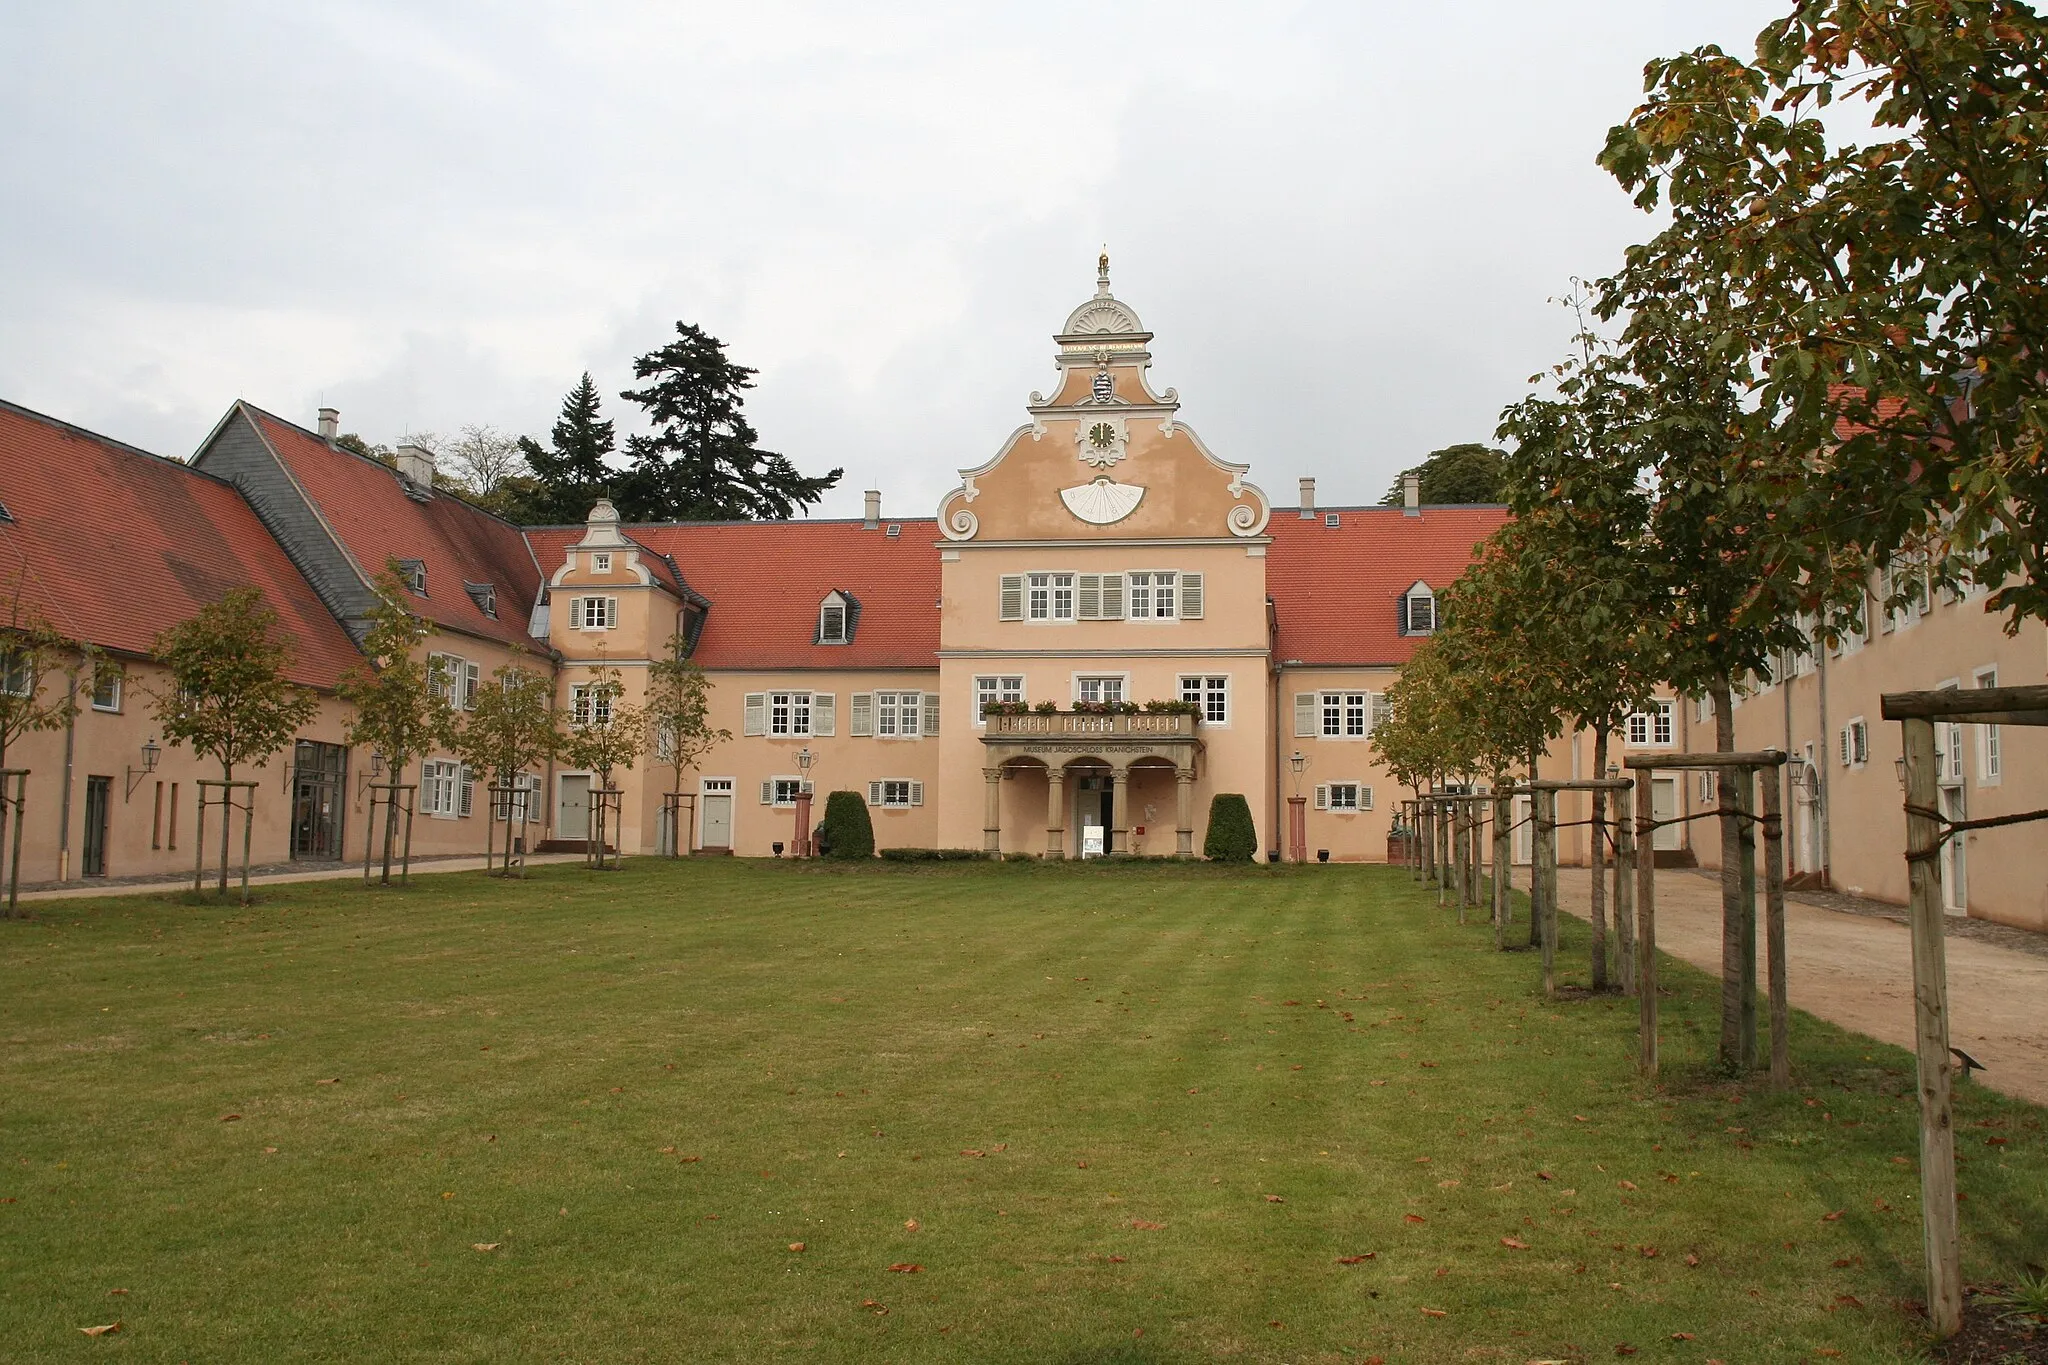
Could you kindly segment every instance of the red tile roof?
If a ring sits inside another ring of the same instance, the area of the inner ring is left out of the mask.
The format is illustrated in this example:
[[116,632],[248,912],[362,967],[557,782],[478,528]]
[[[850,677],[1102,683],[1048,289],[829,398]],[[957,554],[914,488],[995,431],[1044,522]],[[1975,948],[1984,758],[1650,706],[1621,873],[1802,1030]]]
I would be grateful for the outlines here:
[[[648,550],[673,557],[689,587],[712,601],[694,658],[706,668],[740,669],[937,667],[940,576],[936,521],[928,518],[903,520],[899,537],[864,528],[858,520],[628,525],[621,531]],[[847,645],[812,644],[823,595],[836,588],[860,603],[853,641]],[[546,573],[552,575],[584,528],[538,528],[527,533]]]
[[295,682],[329,688],[360,656],[343,631],[234,487],[188,467],[0,401],[0,498],[12,520],[0,520],[0,592],[11,592],[18,575],[39,611],[67,635],[125,655],[145,656],[157,635],[238,587],[255,586],[280,616],[279,631],[296,643]]
[[[1405,664],[1420,639],[1398,634],[1395,603],[1418,579],[1439,590],[1457,578],[1471,561],[1475,546],[1511,517],[1506,508],[1485,506],[1425,506],[1418,517],[1406,516],[1402,508],[1319,509],[1313,520],[1300,519],[1297,509],[1275,508],[1268,526],[1267,584],[1277,616],[1276,660],[1314,664]],[[1323,520],[1326,512],[1337,511],[1340,525],[1331,529]]]
[[[408,497],[396,472],[244,402],[240,406],[366,576],[374,577],[391,558],[425,562],[429,596],[410,602],[419,613],[442,627],[511,644],[532,645],[527,628],[541,577],[519,528],[442,491],[423,504]],[[464,581],[489,582],[496,588],[496,618],[486,615],[463,589]]]

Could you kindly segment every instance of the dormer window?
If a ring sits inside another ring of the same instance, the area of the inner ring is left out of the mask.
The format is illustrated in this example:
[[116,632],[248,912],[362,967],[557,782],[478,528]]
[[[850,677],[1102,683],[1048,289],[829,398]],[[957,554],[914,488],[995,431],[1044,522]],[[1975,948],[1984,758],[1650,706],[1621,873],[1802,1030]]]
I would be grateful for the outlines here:
[[424,561],[416,559],[405,559],[397,561],[399,575],[408,590],[415,595],[423,597],[428,596],[427,571]]
[[612,570],[612,555],[608,552],[594,552],[591,556],[591,572],[599,574],[609,574]]
[[852,642],[855,601],[843,593],[835,591],[825,597],[820,606],[815,644],[842,645]]
[[1425,582],[1418,581],[1398,600],[1397,627],[1402,635],[1431,635],[1438,626],[1436,600],[1433,591]]
[[495,586],[489,583],[481,583],[465,581],[464,586],[466,592],[479,610],[492,619],[497,617]]

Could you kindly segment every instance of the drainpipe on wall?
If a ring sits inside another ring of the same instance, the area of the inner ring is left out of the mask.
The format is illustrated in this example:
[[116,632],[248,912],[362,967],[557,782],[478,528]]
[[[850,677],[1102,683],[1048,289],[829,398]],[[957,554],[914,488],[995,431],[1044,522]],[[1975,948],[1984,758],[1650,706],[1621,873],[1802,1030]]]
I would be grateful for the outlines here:
[[[1262,857],[1282,836],[1282,784],[1280,773],[1286,762],[1285,749],[1286,737],[1293,730],[1292,699],[1285,682],[1284,669],[1275,669],[1275,697],[1270,709],[1273,716],[1273,739],[1269,838],[1262,841]],[[1282,721],[1283,703],[1287,720]]]
[[77,678],[73,672],[67,687],[67,715],[65,731],[65,755],[60,804],[58,875],[57,879],[61,882],[70,880],[70,858],[69,839],[74,767]]
[[1829,649],[1824,642],[1816,651],[1818,686],[1818,716],[1819,734],[1817,742],[1818,799],[1820,808],[1818,861],[1822,887],[1832,887],[1831,832],[1832,809],[1831,804],[1830,773],[1834,765],[1828,703],[1828,665]]

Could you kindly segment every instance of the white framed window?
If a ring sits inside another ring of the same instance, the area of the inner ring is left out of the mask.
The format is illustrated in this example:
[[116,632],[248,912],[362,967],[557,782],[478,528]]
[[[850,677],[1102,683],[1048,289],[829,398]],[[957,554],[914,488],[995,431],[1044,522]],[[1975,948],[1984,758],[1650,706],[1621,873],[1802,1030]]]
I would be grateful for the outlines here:
[[1838,756],[1841,766],[1852,768],[1862,768],[1869,760],[1868,730],[1865,718],[1857,717],[1849,720],[1838,732]]
[[836,592],[827,597],[821,605],[817,635],[817,644],[845,644],[850,642],[850,614],[844,598]]
[[[1978,734],[1978,785],[1998,785],[2002,780],[2001,726],[1994,724],[1976,726]],[[1980,689],[1998,687],[1998,675],[1995,666],[1976,670],[1973,676],[1974,685]]]
[[937,701],[918,691],[879,691],[872,694],[873,734],[878,738],[913,739],[921,737],[926,731],[925,714],[927,704]]
[[1200,706],[1203,723],[1216,726],[1228,725],[1229,717],[1229,677],[1225,675],[1182,675],[1179,680],[1181,700]]
[[761,804],[787,808],[794,807],[800,794],[813,793],[813,787],[809,781],[798,776],[777,776],[762,780]]
[[768,693],[768,735],[780,737],[810,737],[812,733],[812,693],[800,691],[786,691]]
[[1127,573],[1126,603],[1128,618],[1133,621],[1174,619],[1178,613],[1177,588],[1179,574],[1174,571],[1146,571]]
[[612,569],[612,555],[608,552],[593,552],[591,556],[591,572],[601,574],[609,574]]
[[481,681],[480,664],[452,654],[435,653],[429,655],[429,687],[432,694],[454,709],[474,710]]
[[1438,626],[1436,598],[1433,591],[1426,582],[1416,581],[1399,600],[1397,613],[1399,633],[1403,635],[1431,635]]
[[974,680],[976,704],[974,710],[977,725],[982,724],[983,708],[992,703],[1022,703],[1025,699],[1025,680],[1023,675],[977,675]]
[[29,696],[34,690],[35,682],[34,673],[26,653],[18,650],[0,649],[0,693],[15,696]]
[[1027,576],[1027,619],[1034,621],[1043,621],[1051,619],[1051,575],[1047,573],[1033,573]]
[[420,814],[441,818],[455,818],[458,814],[460,800],[461,764],[441,760],[428,760],[422,763],[419,803]]
[[1127,675],[1113,675],[1077,675],[1074,680],[1074,695],[1076,702],[1095,703],[1119,703],[1125,700]]
[[1373,809],[1373,789],[1368,785],[1353,781],[1318,784],[1315,790],[1316,809],[1341,814],[1352,814]]
[[886,809],[905,809],[922,805],[924,800],[924,785],[922,781],[910,779],[881,779],[868,782],[868,804],[872,807]]
[[611,687],[597,684],[578,684],[571,687],[571,724],[579,729],[592,724],[605,725],[610,723],[614,698]]
[[1328,738],[1361,739],[1370,733],[1372,721],[1372,697],[1368,691],[1329,691],[1319,695],[1320,736]]
[[398,560],[398,568],[400,579],[412,594],[423,597],[428,596],[427,569],[423,560],[414,559]]
[[571,616],[573,628],[581,630],[606,630],[616,628],[618,598],[609,596],[586,596],[571,599]]
[[91,703],[92,710],[113,713],[119,713],[122,707],[123,675],[118,666],[103,662],[94,669]]
[[1626,740],[1629,747],[1671,747],[1675,741],[1675,702],[1667,699],[1654,702],[1648,710],[1632,713],[1628,718],[1626,728]]

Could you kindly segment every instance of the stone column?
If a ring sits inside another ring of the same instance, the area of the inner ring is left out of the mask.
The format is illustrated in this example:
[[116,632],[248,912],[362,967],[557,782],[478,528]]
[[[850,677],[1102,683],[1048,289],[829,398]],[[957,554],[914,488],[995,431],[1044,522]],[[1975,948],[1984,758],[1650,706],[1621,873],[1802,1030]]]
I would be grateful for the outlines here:
[[1065,858],[1066,811],[1064,781],[1065,770],[1048,765],[1047,847],[1045,855],[1048,860],[1060,860]]
[[1177,839],[1176,852],[1178,856],[1192,857],[1194,853],[1193,842],[1193,786],[1196,775],[1192,767],[1176,769],[1177,797]]
[[1113,825],[1106,833],[1106,844],[1105,853],[1125,853],[1129,851],[1128,832],[1130,822],[1128,818],[1128,768],[1119,767],[1112,770],[1112,813]]
[[1001,771],[1000,767],[987,767],[983,769],[985,781],[985,794],[984,851],[993,856],[1000,854],[1000,791]]

